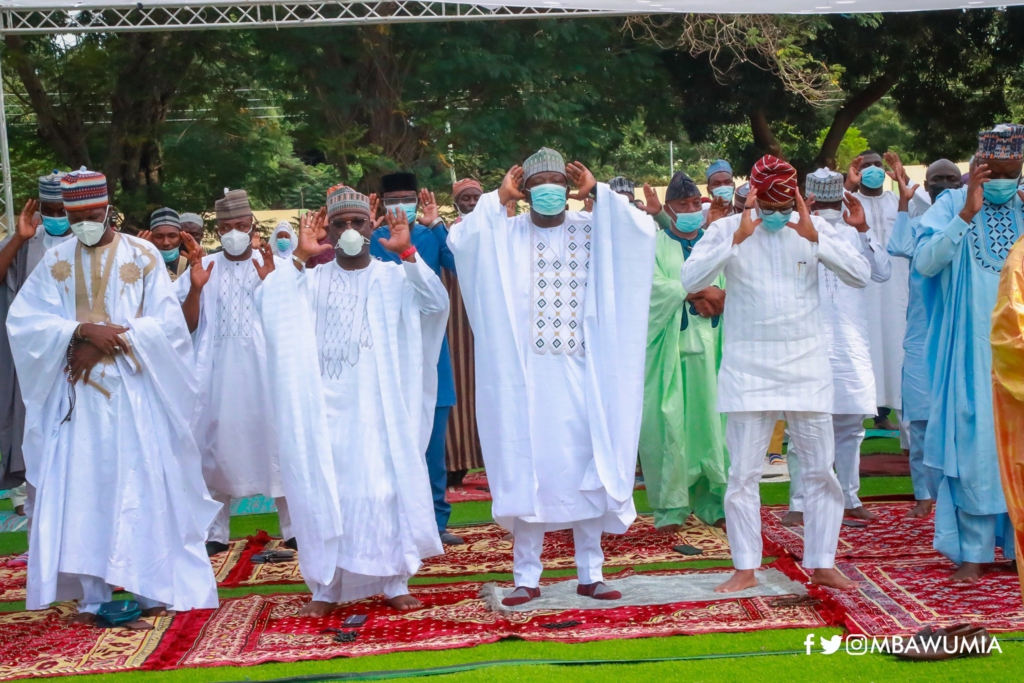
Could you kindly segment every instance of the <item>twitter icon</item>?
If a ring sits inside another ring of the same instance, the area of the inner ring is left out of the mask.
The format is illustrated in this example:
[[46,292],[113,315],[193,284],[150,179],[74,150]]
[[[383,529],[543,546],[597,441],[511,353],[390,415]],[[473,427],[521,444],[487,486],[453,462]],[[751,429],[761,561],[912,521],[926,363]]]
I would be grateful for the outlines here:
[[842,640],[841,635],[837,634],[828,639],[819,636],[819,641],[823,651],[823,654],[830,655],[838,651],[841,645]]

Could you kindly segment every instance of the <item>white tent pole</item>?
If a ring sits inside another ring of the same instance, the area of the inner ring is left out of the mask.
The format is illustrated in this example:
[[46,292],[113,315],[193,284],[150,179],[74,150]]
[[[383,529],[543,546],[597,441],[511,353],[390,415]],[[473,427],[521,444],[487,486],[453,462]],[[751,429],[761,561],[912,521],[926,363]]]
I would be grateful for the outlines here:
[[12,232],[15,228],[14,219],[14,207],[12,189],[12,181],[6,121],[6,116],[2,80],[2,69],[0,69],[0,170],[2,170],[4,209],[4,220],[8,233]]

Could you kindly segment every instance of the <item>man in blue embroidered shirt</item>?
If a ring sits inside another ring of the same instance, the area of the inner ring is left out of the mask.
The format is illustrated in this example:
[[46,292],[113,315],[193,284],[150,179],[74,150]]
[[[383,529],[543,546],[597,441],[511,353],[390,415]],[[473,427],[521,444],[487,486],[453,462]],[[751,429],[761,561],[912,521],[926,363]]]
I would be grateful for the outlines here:
[[[383,176],[381,180],[381,198],[386,211],[403,211],[408,218],[411,229],[411,241],[426,264],[440,277],[442,268],[455,273],[454,259],[447,245],[448,230],[440,217],[434,194],[425,189],[419,192],[416,176],[412,173],[402,172]],[[452,507],[445,499],[447,484],[447,473],[445,459],[445,439],[449,414],[456,401],[452,366],[447,336],[445,334],[438,363],[438,388],[433,429],[426,456],[434,503],[435,516],[442,542],[447,545],[461,545],[464,540],[446,530]],[[370,244],[370,252],[373,257],[386,261],[400,262],[398,256],[384,249],[380,240],[387,240],[391,233],[385,224],[374,231]],[[421,207],[423,211],[417,219],[417,212]]]
[[950,580],[971,583],[981,578],[984,564],[993,562],[995,547],[1000,544],[1006,557],[1014,557],[1013,534],[1000,481],[993,421],[990,328],[1003,263],[1024,229],[1024,216],[1017,188],[1024,156],[1024,127],[1004,124],[980,134],[975,169],[966,188],[952,189],[937,198],[932,208],[923,216],[913,265],[923,276],[938,279],[941,305],[932,313],[942,317],[928,327],[938,332],[931,361],[931,405],[925,441],[925,464],[943,471],[937,493],[934,547],[960,567]]

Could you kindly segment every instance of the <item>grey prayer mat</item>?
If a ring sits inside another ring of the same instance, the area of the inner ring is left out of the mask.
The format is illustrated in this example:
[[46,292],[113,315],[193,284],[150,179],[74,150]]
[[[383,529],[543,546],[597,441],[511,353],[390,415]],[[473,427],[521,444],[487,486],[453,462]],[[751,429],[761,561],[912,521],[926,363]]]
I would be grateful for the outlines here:
[[514,607],[505,607],[500,601],[513,591],[513,587],[500,587],[493,583],[487,583],[481,588],[480,596],[492,611],[514,611],[518,612],[540,610],[560,611],[574,609],[610,609],[626,606],[644,606],[696,601],[704,601],[763,596],[808,595],[803,585],[790,579],[778,570],[769,568],[755,572],[758,582],[756,587],[728,594],[715,593],[714,588],[732,576],[732,571],[688,573],[666,575],[636,574],[622,579],[605,581],[609,587],[621,591],[623,597],[618,600],[598,600],[576,594],[577,581],[569,580],[541,586],[541,596],[525,604]]

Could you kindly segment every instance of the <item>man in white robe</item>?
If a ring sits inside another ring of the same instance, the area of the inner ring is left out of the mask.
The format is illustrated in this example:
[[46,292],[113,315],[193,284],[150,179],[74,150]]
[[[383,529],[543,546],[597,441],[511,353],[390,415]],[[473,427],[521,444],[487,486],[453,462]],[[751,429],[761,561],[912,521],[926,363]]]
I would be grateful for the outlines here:
[[261,282],[256,269],[265,256],[252,248],[253,216],[245,190],[232,190],[216,203],[217,229],[224,251],[204,257],[200,248],[189,250],[189,277],[178,279],[179,286],[188,292],[182,306],[194,343],[199,395],[192,421],[194,434],[203,457],[203,472],[212,497],[224,506],[207,534],[208,550],[211,555],[227,550],[230,533],[230,499],[260,494],[276,499],[282,534],[288,547],[294,547],[279,469],[278,442],[273,419],[274,408],[269,391],[265,342],[254,297]]
[[[863,505],[857,495],[860,485],[860,449],[865,436],[864,420],[875,415],[875,390],[867,331],[867,312],[865,308],[865,288],[850,287],[819,261],[819,297],[833,379],[834,397],[832,416],[835,450],[835,470],[842,489],[846,516],[869,521],[878,518]],[[866,222],[863,208],[855,195],[844,193],[842,175],[823,168],[806,177],[806,191],[815,198],[811,207],[814,215],[826,220],[848,244],[871,264],[871,282],[884,282],[891,274],[890,258],[875,240]],[[799,456],[788,459],[790,478],[790,510],[781,522],[787,525],[802,524],[805,502]],[[844,201],[847,209],[844,216]]]
[[[909,297],[909,264],[901,259],[891,264],[892,276],[885,282],[872,282],[867,286],[866,305],[870,350],[876,390],[876,405],[880,410],[875,425],[882,429],[895,429],[896,425],[888,417],[889,409],[898,411],[902,408],[901,387],[904,350],[903,346]],[[877,244],[886,249],[892,234],[898,207],[898,199],[893,192],[883,189],[887,175],[881,154],[867,149],[851,165],[846,182],[847,189],[853,192],[863,207],[869,227]]]
[[25,450],[28,480],[36,489],[26,603],[29,609],[43,609],[56,600],[79,599],[79,623],[90,623],[115,586],[133,593],[146,615],[217,606],[216,584],[203,544],[205,530],[217,510],[203,483],[199,453],[188,425],[195,394],[190,341],[181,310],[158,252],[150,243],[117,233],[110,227],[105,176],[83,170],[62,179],[64,203],[75,239],[49,250],[12,305],[7,325],[19,376],[34,378],[23,386],[26,415]]
[[[504,600],[506,605],[519,605],[540,596],[541,550],[545,531],[573,529],[580,594],[604,600],[622,597],[603,583],[601,532],[624,533],[635,518],[633,491],[642,404],[647,321],[654,262],[655,226],[650,217],[631,206],[628,199],[595,182],[591,173],[578,162],[567,166],[559,153],[545,148],[508,172],[499,190],[483,195],[475,210],[452,227],[448,241],[456,261],[475,342],[478,426],[497,522],[514,534],[514,592]],[[579,189],[572,197],[582,199],[597,187],[593,214],[566,211],[568,181]],[[505,212],[506,203],[522,199],[530,202],[530,212],[511,218]]]
[[[328,190],[326,232],[323,211],[304,215],[293,264],[264,259],[261,305],[281,450],[289,455],[282,461],[282,476],[291,511],[302,573],[314,596],[299,616],[325,616],[338,604],[382,593],[393,608],[404,611],[422,606],[409,592],[407,584],[425,558],[443,553],[436,525],[425,454],[430,439],[437,391],[437,362],[447,321],[448,295],[442,283],[412,245],[407,217],[400,209],[388,216],[389,235],[380,245],[401,258],[401,265],[371,259],[368,242],[373,232],[369,198],[341,185]],[[307,260],[333,248],[337,259],[311,270],[304,267]]]
[[736,573],[716,591],[733,592],[757,585],[755,571],[762,562],[759,484],[766,450],[780,412],[784,414],[797,457],[801,458],[802,482],[806,498],[804,567],[812,570],[813,583],[844,589],[853,585],[833,567],[843,509],[842,491],[832,468],[835,457],[832,417],[834,391],[819,298],[818,263],[823,263],[850,287],[864,287],[870,278],[870,265],[825,219],[811,216],[797,189],[796,172],[790,165],[770,155],[756,162],[750,177],[751,187],[744,212],[713,222],[682,268],[681,280],[686,291],[700,291],[724,273],[729,289],[724,316],[724,347],[719,377],[718,410],[727,413],[726,441],[731,460],[725,503],[726,522]]

